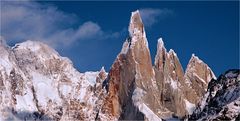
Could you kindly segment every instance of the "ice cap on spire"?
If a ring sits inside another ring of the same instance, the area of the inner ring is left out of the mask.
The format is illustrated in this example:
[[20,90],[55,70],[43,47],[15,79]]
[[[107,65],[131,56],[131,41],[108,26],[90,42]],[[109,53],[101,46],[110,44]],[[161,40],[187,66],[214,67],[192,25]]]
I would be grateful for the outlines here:
[[139,32],[143,32],[144,31],[143,24],[140,14],[139,10],[135,10],[137,11],[132,12],[130,21],[129,26],[129,30],[130,36],[133,36],[133,34]]

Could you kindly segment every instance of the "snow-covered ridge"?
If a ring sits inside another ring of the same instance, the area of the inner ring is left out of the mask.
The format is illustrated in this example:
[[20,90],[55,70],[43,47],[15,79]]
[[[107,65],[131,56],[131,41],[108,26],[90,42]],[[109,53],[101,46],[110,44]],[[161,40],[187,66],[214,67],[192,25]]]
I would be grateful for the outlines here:
[[142,27],[143,24],[140,16],[140,12],[138,10],[133,12],[132,12],[130,21],[129,32],[130,36],[134,36],[135,33],[141,33],[142,31],[141,30],[143,26]]
[[[99,101],[103,100],[103,96],[106,95],[104,90],[101,85],[107,74],[103,67],[101,71],[91,72],[80,73],[73,67],[72,63],[68,58],[60,56],[55,50],[40,42],[32,41],[29,40],[25,42],[17,44],[12,48],[5,46],[0,46],[0,87],[0,118],[3,120],[8,119],[29,120],[33,120],[41,118],[41,120],[46,120],[50,119],[59,120],[78,120],[82,118],[91,120],[95,118],[100,105]],[[77,111],[79,116],[77,117],[74,116]],[[36,116],[34,115],[39,115],[40,117]]]
[[[193,53],[192,55],[187,66],[185,73],[184,72],[180,62],[176,53],[173,49],[167,50],[164,45],[162,38],[158,39],[157,53],[155,57],[154,67],[155,71],[156,78],[159,82],[158,81],[160,91],[162,96],[163,95],[161,100],[164,106],[165,105],[171,111],[172,111],[177,115],[180,117],[182,116],[183,117],[189,114],[191,114],[196,105],[201,99],[207,89],[207,85],[209,81],[213,78],[215,78],[215,76],[212,71],[208,66],[207,64],[206,64],[196,56]],[[177,94],[173,93],[171,92],[176,92]],[[169,104],[170,101],[173,104]],[[173,105],[175,106],[170,106]]]
[[130,43],[129,43],[127,39],[123,44],[122,49],[120,53],[122,54],[126,54],[128,52]]
[[233,69],[228,71],[224,74],[220,75],[217,80],[213,80],[209,83],[207,92],[203,99],[199,104],[194,112],[190,117],[190,120],[239,120],[240,106],[240,88],[238,76],[240,75],[240,70],[238,69]]

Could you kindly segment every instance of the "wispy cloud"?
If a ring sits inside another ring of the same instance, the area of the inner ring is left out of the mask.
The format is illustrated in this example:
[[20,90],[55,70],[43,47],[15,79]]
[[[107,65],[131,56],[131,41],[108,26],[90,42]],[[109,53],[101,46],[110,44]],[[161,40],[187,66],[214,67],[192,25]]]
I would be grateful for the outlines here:
[[150,27],[156,23],[161,19],[163,19],[170,16],[174,14],[174,12],[172,10],[168,9],[160,9],[148,8],[144,8],[139,10],[144,24],[146,27]]
[[92,39],[104,39],[119,36],[118,32],[112,33],[106,32],[96,23],[92,21],[87,21],[80,24],[78,28],[74,27],[79,19],[76,15],[72,14],[66,13],[60,10],[56,6],[50,5],[44,5],[34,2],[1,2],[1,24],[0,31],[2,36],[7,40],[12,43],[16,42],[20,42],[29,39],[42,41],[56,48],[60,46],[64,46],[67,47],[71,45],[77,41],[86,41]]

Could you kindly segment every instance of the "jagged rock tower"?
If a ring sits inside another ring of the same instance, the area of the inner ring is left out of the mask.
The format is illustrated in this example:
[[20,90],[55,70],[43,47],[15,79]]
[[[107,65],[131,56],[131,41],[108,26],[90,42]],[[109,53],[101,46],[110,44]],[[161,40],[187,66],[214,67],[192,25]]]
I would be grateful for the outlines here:
[[129,28],[129,36],[124,43],[121,51],[112,66],[107,79],[109,92],[103,110],[113,117],[116,117],[122,119],[157,119],[157,117],[165,119],[173,116],[182,117],[192,113],[195,106],[203,95],[207,88],[206,84],[213,78],[216,78],[209,67],[194,55],[190,60],[185,75],[176,53],[171,48],[168,53],[161,38],[158,41],[157,52],[154,65],[152,65],[150,53],[143,23],[142,22],[139,11],[134,11],[131,16]]
[[[144,27],[139,11],[132,12],[129,27],[129,35],[123,45],[108,74],[103,68],[98,72],[89,72],[81,73],[74,69],[72,62],[68,59],[60,56],[57,52],[41,42],[29,41],[17,44],[13,47],[8,47],[0,37],[0,120],[89,120],[141,120],[158,121],[162,119],[170,119],[173,117],[182,118],[191,115],[196,106],[198,108],[191,117],[195,120],[205,116],[203,108],[211,108],[205,105],[199,107],[199,103],[203,97],[211,99],[208,94],[206,97],[205,92],[211,93],[216,86],[209,88],[208,84],[211,79],[215,77],[209,66],[193,54],[185,72],[184,71],[176,53],[171,48],[168,52],[161,37],[158,42],[154,65],[152,62]],[[212,102],[210,99],[206,102]],[[205,117],[209,119],[212,117]]]
[[[154,107],[160,107],[160,101],[158,101],[160,95],[155,92],[158,92],[156,81],[154,76],[154,72],[152,68],[150,53],[146,36],[143,24],[140,15],[139,10],[132,13],[129,28],[129,36],[125,42],[124,42],[122,50],[117,57],[110,70],[107,81],[110,83],[108,88],[109,94],[106,100],[106,108],[108,113],[121,119],[139,119],[137,118],[143,119],[143,116],[140,117],[141,113],[145,113],[145,109],[147,110],[149,106],[155,112],[158,110]],[[155,113],[149,114],[149,115],[153,115]],[[148,115],[144,116],[148,117]],[[154,118],[158,118],[157,116]]]

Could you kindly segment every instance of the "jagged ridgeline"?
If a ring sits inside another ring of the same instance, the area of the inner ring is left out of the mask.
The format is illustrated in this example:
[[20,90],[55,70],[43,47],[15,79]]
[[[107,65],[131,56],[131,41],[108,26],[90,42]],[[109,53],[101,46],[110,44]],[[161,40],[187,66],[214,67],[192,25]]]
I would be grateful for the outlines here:
[[1,38],[0,43],[0,120],[100,120],[104,121],[113,120],[144,120],[155,121],[176,119],[207,120],[220,119],[218,120],[239,119],[240,107],[240,86],[239,81],[240,79],[239,70],[230,70],[216,79],[216,78],[210,67],[193,54],[188,64],[185,73],[176,53],[172,50],[167,51],[161,38],[158,41],[154,65],[152,63],[144,26],[139,11],[134,11],[131,16],[129,26],[129,37],[127,37],[120,52],[113,63],[109,73],[105,72],[104,68],[96,72],[90,72],[80,73],[73,67],[72,63],[68,58],[62,57],[54,50],[41,42],[33,41],[28,41],[17,44],[13,47],[9,47]]

